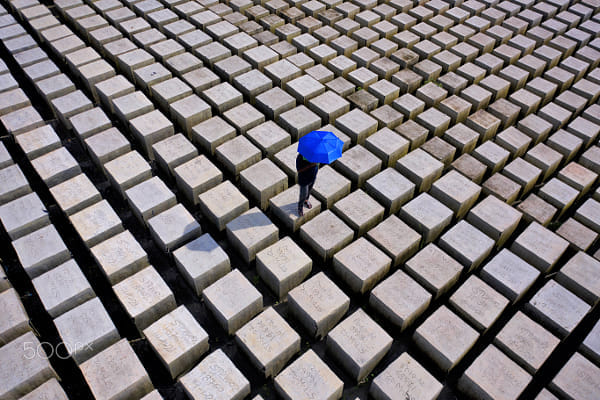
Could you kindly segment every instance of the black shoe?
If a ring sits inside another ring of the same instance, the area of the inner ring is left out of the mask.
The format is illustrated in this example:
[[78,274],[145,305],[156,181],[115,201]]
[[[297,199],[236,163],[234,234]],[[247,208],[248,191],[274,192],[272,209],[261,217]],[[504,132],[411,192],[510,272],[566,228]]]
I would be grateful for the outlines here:
[[313,208],[312,207],[312,205],[307,199],[304,203],[305,206],[309,209]]
[[301,218],[304,214],[303,211],[303,207],[301,206],[299,206],[298,209],[298,214]]

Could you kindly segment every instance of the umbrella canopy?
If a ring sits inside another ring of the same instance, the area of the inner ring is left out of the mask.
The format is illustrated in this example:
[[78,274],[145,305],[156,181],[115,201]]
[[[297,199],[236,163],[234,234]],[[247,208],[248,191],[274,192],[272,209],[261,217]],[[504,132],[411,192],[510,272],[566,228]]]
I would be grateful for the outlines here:
[[331,132],[325,131],[313,131],[300,138],[298,146],[298,152],[310,162],[328,164],[341,157],[343,147],[343,143],[336,135]]

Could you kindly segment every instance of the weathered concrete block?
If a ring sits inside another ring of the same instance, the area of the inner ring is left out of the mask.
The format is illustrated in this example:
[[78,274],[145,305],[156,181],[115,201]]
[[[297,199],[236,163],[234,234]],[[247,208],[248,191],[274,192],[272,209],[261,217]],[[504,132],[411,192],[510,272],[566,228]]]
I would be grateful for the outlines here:
[[70,216],[69,220],[85,244],[90,248],[124,230],[121,220],[106,200],[101,201]]
[[252,364],[262,372],[267,377],[274,377],[296,353],[300,351],[300,337],[271,306],[241,328],[236,333],[236,342],[248,356]]
[[549,385],[552,390],[569,399],[578,399],[589,400],[593,399],[597,392],[597,383],[600,378],[600,369],[584,357],[576,352],[562,368]]
[[493,345],[489,345],[471,365],[465,372],[459,381],[459,388],[462,392],[474,397],[484,399],[493,399],[503,395],[506,399],[517,399],[533,378],[524,370]]
[[556,279],[559,283],[574,293],[589,304],[593,305],[597,303],[600,293],[600,288],[596,285],[598,273],[600,266],[600,261],[597,260],[583,252],[579,252],[569,260],[559,271]]
[[218,161],[220,161],[230,173],[237,177],[241,171],[258,162],[261,158],[261,151],[255,146],[244,136],[237,136],[216,148],[215,153]]
[[553,280],[550,280],[531,298],[525,307],[554,334],[563,339],[571,333],[578,325],[584,317],[590,311],[590,306],[574,294]]
[[141,223],[145,225],[150,218],[176,205],[177,202],[175,196],[166,185],[159,177],[153,177],[125,191],[125,195],[135,215]]
[[370,395],[377,400],[381,400],[393,398],[399,394],[408,396],[410,398],[427,400],[431,400],[437,398],[443,388],[442,384],[435,379],[431,374],[407,353],[405,352],[394,361],[373,380],[370,391]]
[[559,259],[569,246],[568,242],[546,228],[536,222],[532,222],[516,239],[511,246],[511,250],[526,261],[543,272],[547,272],[551,270]]
[[245,212],[231,221],[226,225],[227,231],[227,236],[229,240],[247,263],[249,263],[254,260],[256,253],[273,244],[278,240],[279,230],[268,218],[265,214],[255,207]]
[[332,208],[333,204],[350,193],[351,185],[351,181],[337,172],[329,166],[325,166],[320,168],[312,191],[315,197],[324,203],[326,209]]
[[476,227],[485,233],[493,239],[499,248],[510,237],[518,225],[522,215],[520,212],[493,196],[488,196],[473,208],[467,216],[467,220]]
[[35,289],[44,307],[51,317],[55,318],[95,297],[95,294],[88,281],[75,261],[72,259],[64,263],[32,280]]
[[465,215],[477,200],[481,192],[481,188],[476,184],[459,173],[455,171],[450,171],[441,178],[434,182],[431,187],[430,194],[454,211],[455,216],[459,219]]
[[212,284],[202,292],[202,296],[207,306],[215,316],[223,329],[229,334],[233,334],[262,310],[263,304],[263,297],[245,277],[239,270],[235,269]]
[[[15,140],[21,148],[28,159],[32,160],[42,155],[59,148],[62,145],[60,139],[53,129],[50,125],[46,125],[16,136]],[[1,168],[5,168],[7,165]]]
[[510,300],[514,303],[520,299],[529,289],[534,283],[540,275],[539,271],[507,249],[503,249],[483,267],[480,274],[481,278]]
[[312,396],[316,398],[328,400],[336,400],[342,397],[343,383],[319,357],[311,350],[309,350],[301,356],[278,375],[275,379],[275,388],[281,397],[287,400],[308,396]]
[[201,210],[206,217],[221,231],[225,229],[226,224],[244,212],[248,210],[249,204],[248,200],[230,181],[226,181],[203,193],[199,197]]
[[15,289],[9,288],[0,294],[0,304],[5,312],[5,316],[0,324],[0,338],[3,343],[8,343],[27,333],[31,328],[29,324],[30,319],[22,303],[18,294]]
[[164,252],[168,252],[197,237],[202,233],[200,225],[190,213],[180,204],[177,205],[153,217],[148,220],[148,226],[151,234],[154,240]]
[[365,181],[378,173],[381,169],[382,161],[370,152],[360,145],[356,145],[349,150],[343,153],[342,157],[333,164],[335,168],[352,181],[352,183],[358,187],[362,187]]
[[50,187],[54,186],[81,173],[81,169],[78,163],[65,147],[61,147],[31,161],[32,164],[37,173],[44,182]]
[[334,269],[354,292],[364,293],[374,287],[378,282],[389,270],[391,264],[391,260],[385,253],[363,238],[359,239],[340,251],[334,255],[333,262]]
[[391,215],[396,213],[404,203],[411,199],[414,193],[415,185],[401,174],[392,168],[388,168],[366,181],[365,186],[365,191],[376,199],[386,207],[386,213]]
[[476,268],[490,253],[494,246],[494,241],[487,236],[472,225],[467,222],[462,220],[446,232],[440,239],[439,243],[440,247],[470,270]]
[[303,217],[298,215],[299,184],[294,186],[273,197],[269,201],[269,205],[274,215],[286,225],[290,229],[295,232],[299,229],[302,224],[319,214],[321,209],[321,203],[314,197],[310,195],[309,200],[313,206],[310,210],[305,208]]
[[348,310],[349,306],[349,298],[330,280],[321,272],[293,289],[288,294],[288,300],[291,314],[296,318],[309,333],[312,336],[320,338],[325,336],[328,331],[332,329]]
[[154,160],[155,156],[152,146],[156,143],[173,135],[174,133],[174,127],[172,122],[162,113],[158,109],[139,116],[129,121],[130,126],[134,136],[141,146],[143,150],[150,160]]
[[165,367],[169,370],[171,377],[175,378],[193,367],[204,353],[210,348],[208,342],[209,338],[207,333],[195,319],[185,306],[180,306],[173,311],[167,314],[144,330],[144,335]]
[[230,271],[230,261],[228,256],[223,250],[212,238],[209,234],[205,234],[200,237],[192,241],[173,252],[176,265],[190,286],[193,287],[197,295],[200,295],[204,289],[225,275]]
[[80,366],[83,375],[95,398],[130,398],[135,397],[140,398],[152,391],[153,387],[148,375],[133,349],[125,338],[100,353]]
[[149,265],[147,254],[129,231],[125,231],[112,237],[90,249],[92,254],[109,281],[113,285],[138,272],[145,267]]
[[541,326],[519,311],[504,327],[494,339],[494,344],[505,352],[523,368],[531,374],[535,374],[548,358],[561,341]]
[[0,206],[0,221],[11,240],[15,240],[23,236],[50,224],[50,221],[45,206],[36,193],[31,193],[18,198]]
[[426,244],[436,239],[443,230],[450,224],[453,214],[452,210],[448,208],[427,193],[423,193],[406,204],[400,209],[400,216],[404,219],[416,230],[422,234]]
[[351,242],[354,235],[354,231],[330,211],[326,210],[314,218],[303,225],[300,229],[300,236],[312,249],[318,253],[321,258],[325,260],[330,258],[343,247]]
[[312,261],[296,243],[289,237],[285,237],[274,244],[261,251],[256,254],[256,263],[257,273],[269,287],[280,299],[284,299],[287,295],[287,293],[302,282],[310,272],[312,267]]
[[345,370],[350,373],[353,379],[358,382],[370,373],[386,354],[390,348],[392,343],[392,338],[375,322],[361,309],[359,309],[330,331],[327,337],[327,347],[334,358],[338,360]]
[[266,210],[269,203],[269,199],[287,189],[288,176],[277,167],[273,162],[268,159],[263,160],[246,169],[240,173],[240,179],[242,187],[246,189],[259,204],[262,210]]
[[142,331],[166,314],[172,311],[177,307],[174,296],[170,289],[154,267],[149,266],[127,278],[112,287],[117,297],[129,316],[133,321],[140,332]]
[[16,240],[12,242],[13,247],[21,264],[30,278],[34,278],[59,264],[68,260],[70,256],[70,253],[57,231],[53,225],[49,225]]
[[444,293],[454,285],[458,279],[463,269],[463,267],[455,260],[433,244],[432,243],[420,250],[417,254],[406,262],[406,272],[414,278],[418,282],[433,293],[435,298]]
[[175,168],[192,159],[198,155],[198,151],[194,145],[182,134],[176,134],[158,142],[151,146],[158,164],[168,175],[173,176]]
[[118,341],[120,337],[115,326],[103,305],[97,297],[95,297],[65,313],[54,319],[54,323],[68,353],[76,363],[80,365]]
[[399,327],[401,331],[410,326],[427,308],[432,298],[431,294],[406,274],[402,271],[398,270],[374,288],[371,292],[369,299],[369,304],[390,322]]
[[[10,342],[0,348],[0,359],[6,367],[0,370],[0,395],[9,398],[17,398],[23,396],[50,379],[59,377],[52,368],[47,358],[48,355],[42,352],[42,357],[29,357],[23,349],[28,347],[36,349],[42,346],[39,341],[31,331]],[[22,372],[16,375],[15,370]]]
[[477,332],[455,314],[449,310],[443,305],[418,327],[413,336],[413,339],[418,347],[423,351],[441,368],[446,371],[450,370],[459,362],[475,343],[479,336]]
[[208,396],[221,400],[232,399],[242,399],[250,394],[250,383],[228,358],[223,351],[219,349],[210,354],[188,373],[180,378],[178,378],[187,395],[194,400],[200,400]]

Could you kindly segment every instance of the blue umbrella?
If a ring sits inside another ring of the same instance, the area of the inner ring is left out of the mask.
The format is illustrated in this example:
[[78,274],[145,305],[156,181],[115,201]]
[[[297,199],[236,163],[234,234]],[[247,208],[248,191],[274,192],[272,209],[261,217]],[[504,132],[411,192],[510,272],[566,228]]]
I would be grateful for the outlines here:
[[325,131],[313,131],[300,138],[298,146],[298,152],[310,162],[328,164],[341,157],[343,147],[343,143],[336,135],[331,132]]

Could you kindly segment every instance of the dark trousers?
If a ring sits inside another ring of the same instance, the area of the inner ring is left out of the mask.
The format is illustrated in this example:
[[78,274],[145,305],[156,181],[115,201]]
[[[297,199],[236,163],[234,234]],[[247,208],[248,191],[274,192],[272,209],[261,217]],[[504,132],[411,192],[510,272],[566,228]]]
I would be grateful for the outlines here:
[[310,193],[314,184],[314,181],[306,185],[300,185],[298,208],[302,208],[304,203],[304,202],[308,200],[310,196]]

